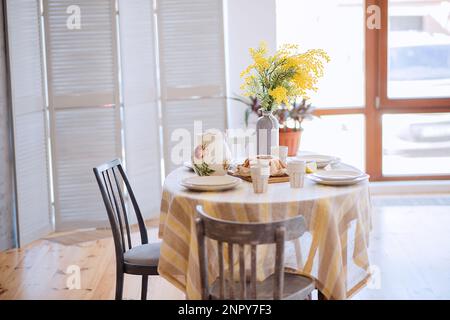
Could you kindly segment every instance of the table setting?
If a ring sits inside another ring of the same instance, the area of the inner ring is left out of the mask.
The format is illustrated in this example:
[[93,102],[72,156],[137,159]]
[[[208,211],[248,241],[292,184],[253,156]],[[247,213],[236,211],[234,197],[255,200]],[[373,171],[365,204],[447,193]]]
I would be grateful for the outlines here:
[[[252,159],[248,158],[241,162],[237,161],[231,161],[226,171],[222,171],[218,174],[222,175],[229,174],[220,179],[218,175],[205,176],[201,179],[196,179],[197,183],[192,184],[187,181],[182,185],[186,188],[195,191],[220,191],[222,185],[224,190],[229,190],[239,185],[239,179],[232,179],[232,176],[248,182],[252,182],[259,176],[264,176],[260,171],[267,167],[266,174],[268,178],[267,184],[274,183],[288,182],[292,180],[298,180],[297,184],[303,185],[305,178],[318,184],[330,186],[347,186],[363,182],[369,179],[369,175],[351,166],[341,162],[339,158],[334,156],[324,155],[311,152],[302,152],[297,156],[280,158],[276,155],[263,155],[257,156]],[[199,175],[203,173],[196,171],[192,162],[185,162],[183,166]],[[299,173],[297,175],[293,169]],[[200,187],[203,183],[204,188]]]
[[[188,299],[201,299],[198,252],[195,224],[197,206],[201,205],[206,213],[215,218],[243,223],[280,221],[300,215],[304,217],[307,227],[307,233],[295,242],[296,265],[292,268],[294,272],[313,278],[317,288],[326,299],[346,299],[365,286],[370,277],[368,252],[369,236],[371,228],[371,207],[369,189],[369,175],[345,162],[337,156],[305,151],[299,147],[303,121],[315,119],[314,108],[305,97],[306,92],[315,89],[315,85],[323,73],[323,66],[329,59],[323,50],[310,50],[305,53],[299,53],[296,46],[285,45],[273,56],[268,56],[267,49],[262,43],[258,48],[249,50],[254,63],[243,71],[245,97],[232,99],[242,102],[248,106],[245,116],[246,125],[253,114],[258,116],[254,132],[250,140],[257,143],[248,147],[244,157],[234,156],[226,134],[216,131],[206,131],[196,136],[190,160],[167,175],[164,183],[161,204],[159,236],[162,240],[158,273],[185,293]],[[274,248],[262,245],[258,250],[256,277],[260,282],[273,274]],[[208,260],[209,282],[217,278],[219,266]],[[218,253],[213,245],[207,245],[208,256],[216,257]],[[279,76],[263,80],[262,75],[271,73]],[[233,259],[232,264],[239,263]]]
[[[299,214],[304,216],[309,228],[310,238],[302,248],[302,259],[306,262],[301,266],[294,266],[295,271],[315,278],[318,287],[328,299],[345,299],[364,286],[369,277],[368,244],[368,236],[371,228],[370,211],[370,200],[367,174],[341,161],[338,157],[302,151],[297,156],[280,159],[277,154],[251,157],[243,160],[227,158],[225,167],[222,161],[214,166],[209,163],[205,152],[200,162],[194,158],[168,175],[164,184],[161,208],[159,235],[162,241],[159,271],[161,275],[186,293],[188,299],[198,299],[200,295],[194,221],[196,216],[195,207],[200,203],[208,214],[222,219],[243,222],[261,222],[282,220]],[[270,262],[273,258],[271,249],[267,248],[260,256],[258,276],[261,281],[273,272]],[[212,266],[212,277],[217,271],[217,266]],[[220,168],[217,173],[213,168]]]

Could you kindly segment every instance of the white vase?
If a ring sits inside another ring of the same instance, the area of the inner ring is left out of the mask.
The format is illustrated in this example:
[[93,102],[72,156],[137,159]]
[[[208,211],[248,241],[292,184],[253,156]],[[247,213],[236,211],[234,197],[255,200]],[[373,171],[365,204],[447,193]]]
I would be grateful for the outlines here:
[[271,155],[271,148],[275,146],[279,146],[279,124],[277,119],[273,115],[271,111],[263,111],[263,115],[259,118],[256,125],[257,143],[257,155]]

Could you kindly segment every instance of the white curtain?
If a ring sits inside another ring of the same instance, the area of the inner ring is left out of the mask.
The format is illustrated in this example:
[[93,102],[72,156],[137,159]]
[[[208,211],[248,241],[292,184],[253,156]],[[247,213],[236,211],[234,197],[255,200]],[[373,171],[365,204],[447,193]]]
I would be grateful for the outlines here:
[[193,139],[194,121],[202,121],[202,130],[213,128],[221,130],[226,129],[226,101],[223,97],[226,92],[226,88],[223,19],[223,5],[221,0],[194,0],[190,1],[178,0],[157,0],[157,10],[161,91],[165,168],[167,173],[182,163],[172,161],[180,159],[171,158],[172,149],[179,141],[172,141],[172,133],[178,129],[188,129]]
[[9,52],[11,75],[11,97],[12,101],[16,168],[18,224],[20,245],[24,245],[45,235],[52,230],[48,169],[47,128],[45,113],[45,100],[43,78],[43,72],[38,1],[32,0],[8,0],[7,5]]

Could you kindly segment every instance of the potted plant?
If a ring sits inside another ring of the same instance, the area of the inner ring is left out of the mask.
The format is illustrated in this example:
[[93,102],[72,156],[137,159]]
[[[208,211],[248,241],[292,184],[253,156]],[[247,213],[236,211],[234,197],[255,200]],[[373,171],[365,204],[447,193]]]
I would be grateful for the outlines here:
[[280,124],[279,139],[279,145],[288,147],[288,156],[295,156],[297,153],[300,145],[301,133],[303,131],[302,124],[304,120],[310,120],[315,117],[313,113],[315,109],[304,97],[301,101],[295,101],[290,105],[282,107],[275,111],[275,114]]
[[[279,133],[279,145],[288,147],[288,156],[295,156],[299,148],[301,137],[301,133],[303,130],[302,124],[304,120],[311,120],[317,116],[313,114],[316,108],[304,98],[299,101],[295,101],[289,105],[282,104],[274,113],[274,115],[280,124]],[[245,124],[247,127],[250,114],[254,113],[260,117],[262,114],[261,110],[262,108],[257,98],[251,97],[247,99],[242,97],[236,97],[231,99],[242,102],[248,106],[245,112]]]
[[297,45],[283,45],[273,56],[268,55],[266,44],[263,41],[257,49],[250,48],[250,53],[253,63],[246,68],[240,75],[245,80],[241,87],[245,96],[251,96],[259,102],[262,114],[258,120],[256,127],[257,141],[257,150],[258,154],[270,154],[271,146],[275,146],[279,144],[279,123],[273,113],[283,105],[289,105],[299,97],[306,97],[308,92],[317,90],[316,84],[319,78],[323,76],[324,64],[329,61],[329,57],[324,50],[318,49],[312,49],[305,52],[300,52]]

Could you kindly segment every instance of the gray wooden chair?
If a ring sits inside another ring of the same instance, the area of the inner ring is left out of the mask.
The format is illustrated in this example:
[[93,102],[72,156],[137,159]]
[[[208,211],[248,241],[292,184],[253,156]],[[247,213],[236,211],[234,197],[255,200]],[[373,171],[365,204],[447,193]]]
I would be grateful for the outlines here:
[[[148,280],[148,276],[153,275],[158,275],[157,267],[159,262],[160,248],[160,243],[148,243],[148,236],[145,224],[141,213],[128,179],[119,159],[117,159],[101,165],[93,169],[104,202],[111,227],[115,246],[116,264],[116,287],[115,300],[122,300],[123,290],[124,274],[142,275],[142,280],[141,299],[145,301],[147,294]],[[141,245],[133,246],[130,234],[129,215],[125,204],[123,188],[127,191],[132,204],[140,233]]]
[[[299,216],[285,220],[268,223],[240,223],[221,220],[208,216],[200,205],[197,208],[198,216],[196,224],[199,254],[201,289],[202,299],[259,299],[263,300],[272,299],[291,299],[302,300],[311,298],[311,292],[315,289],[314,280],[308,277],[284,272],[284,242],[299,238],[306,230],[304,218]],[[263,281],[256,281],[257,245],[276,244],[275,273]],[[219,276],[210,286],[208,283],[208,261],[206,243],[207,238],[217,241],[218,253]],[[234,249],[236,245],[239,249],[239,281],[233,280],[234,268]],[[250,246],[250,276],[246,276],[245,255],[245,246]],[[226,243],[228,254],[228,272],[225,276],[224,249]]]

